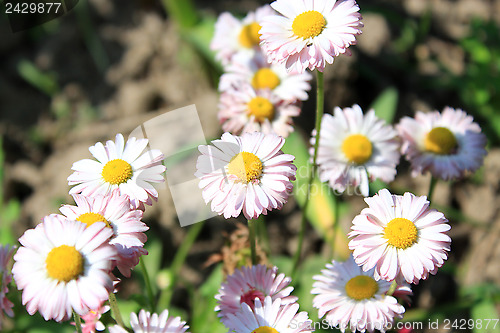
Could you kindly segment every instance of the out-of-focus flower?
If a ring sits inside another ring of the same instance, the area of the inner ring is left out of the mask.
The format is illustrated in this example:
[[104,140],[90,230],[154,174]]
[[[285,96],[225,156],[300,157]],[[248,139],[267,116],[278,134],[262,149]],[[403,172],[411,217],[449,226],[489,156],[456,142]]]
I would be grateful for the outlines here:
[[32,316],[37,310],[47,320],[65,321],[70,318],[73,310],[80,315],[86,315],[90,310],[98,308],[102,302],[106,301],[113,286],[110,276],[110,270],[117,253],[115,248],[108,243],[114,232],[102,222],[97,222],[88,227],[84,223],[68,220],[61,215],[54,215],[45,216],[43,223],[39,224],[33,229],[28,229],[19,240],[22,245],[14,256],[13,276],[19,289],[23,290],[22,302]]
[[473,118],[460,109],[454,109],[446,106],[441,114],[437,111],[428,113],[418,112],[414,118],[404,117],[396,127],[403,140],[402,151],[407,160],[411,162],[413,176],[429,171],[434,177],[446,180],[456,179],[464,176],[466,172],[474,172],[482,165],[486,152],[485,147],[487,140],[478,125],[473,122]]
[[[400,159],[399,144],[397,133],[390,125],[386,125],[384,121],[376,117],[374,110],[369,110],[365,116],[357,104],[352,107],[343,109],[336,107],[334,111],[334,116],[327,114],[323,115],[318,151],[317,162],[319,166],[320,181],[328,182],[331,187],[339,192],[343,192],[350,186],[359,188],[363,196],[369,196],[369,182],[378,179],[389,182],[395,178],[397,165]],[[315,130],[311,142],[314,146],[315,140]]]
[[307,312],[303,312],[297,313],[299,308],[299,304],[295,303],[284,305],[281,304],[281,299],[276,299],[273,301],[271,297],[267,295],[263,302],[259,299],[255,299],[255,307],[251,307],[243,302],[241,310],[234,314],[228,314],[228,318],[226,325],[230,330],[236,333],[286,333],[313,332],[312,326],[312,322],[308,317]]
[[297,117],[300,113],[300,108],[293,103],[284,101],[275,94],[268,90],[255,90],[249,84],[244,84],[241,89],[223,93],[220,98],[219,110],[218,117],[222,125],[223,130],[237,135],[243,132],[261,132],[265,134],[274,133],[285,138],[294,130],[292,124],[292,117]]
[[8,286],[12,280],[12,275],[9,268],[9,263],[15,249],[16,248],[8,245],[1,245],[0,248],[0,329],[2,328],[2,324],[4,312],[9,316],[12,317],[14,316],[13,307],[13,303],[7,298],[7,294],[9,290]]
[[75,185],[68,193],[73,194],[80,193],[85,196],[106,195],[119,188],[120,194],[128,196],[134,208],[143,208],[144,204],[152,205],[152,200],[157,200],[158,193],[151,183],[159,183],[164,181],[162,174],[166,168],[161,164],[165,156],[157,149],[145,150],[148,144],[148,139],[137,139],[131,136],[125,144],[123,134],[117,134],[115,140],[108,140],[105,146],[99,142],[88,149],[97,160],[84,159],[74,163],[72,168],[75,172],[68,177],[68,185]]
[[294,156],[288,154],[284,154],[281,150],[285,140],[274,134],[246,133],[239,137],[224,132],[221,139],[212,141],[212,145],[200,145],[199,149],[202,155],[198,156],[196,177],[200,179],[199,187],[203,189],[202,194],[206,203],[211,202],[211,209],[226,218],[237,217],[242,212],[247,219],[255,219],[261,214],[266,214],[269,210],[282,208],[293,188],[291,181],[295,179],[296,168],[292,163]]
[[322,72],[327,63],[332,64],[335,57],[343,53],[350,54],[348,47],[356,43],[355,36],[361,34],[360,28],[363,26],[356,1],[352,0],[278,0],[271,3],[271,7],[281,14],[267,16],[261,20],[262,29],[260,31],[262,43],[261,47],[268,55],[269,61],[275,63],[284,63],[288,69],[304,72],[307,67],[312,70],[316,68]]
[[351,239],[348,246],[352,251],[356,263],[363,266],[363,270],[367,271],[375,267],[374,277],[390,281],[395,279],[399,284],[404,281],[417,284],[420,279],[427,279],[429,273],[435,274],[447,258],[447,253],[450,249],[451,238],[446,234],[451,228],[443,214],[434,209],[429,208],[430,203],[424,195],[419,197],[407,192],[403,196],[393,195],[386,189],[382,189],[374,197],[365,198],[368,208],[363,209],[360,215],[356,216],[353,221],[352,231],[348,234]]
[[281,305],[294,303],[298,298],[289,294],[293,291],[293,287],[289,286],[291,279],[282,274],[277,274],[277,266],[269,269],[264,265],[255,265],[251,267],[245,266],[235,270],[234,274],[228,276],[227,281],[222,283],[219,293],[215,297],[218,304],[214,310],[219,311],[218,315],[222,322],[226,324],[229,314],[234,314],[240,310],[243,303],[247,304],[253,309],[257,297],[262,303],[266,296],[270,296],[272,300],[281,299]]
[[287,72],[283,64],[269,64],[263,53],[257,53],[254,57],[250,58],[236,55],[226,69],[226,72],[221,76],[219,86],[219,91],[223,92],[240,89],[242,84],[246,84],[251,85],[256,91],[261,89],[270,90],[281,99],[285,101],[292,102],[299,100],[303,101],[308,99],[308,92],[311,88],[309,82],[313,77],[307,72],[301,73]]
[[220,61],[225,66],[229,65],[234,54],[239,54],[245,57],[249,58],[253,57],[256,53],[261,52],[259,47],[260,39],[259,31],[261,27],[259,23],[263,17],[274,14],[274,11],[268,4],[259,8],[254,12],[250,12],[243,20],[239,20],[229,13],[225,12],[220,15],[216,22],[214,35],[210,45],[211,49],[216,52],[216,59]]
[[[182,321],[180,317],[169,317],[169,311],[165,310],[159,315],[155,313],[152,314],[142,309],[138,315],[131,313],[130,318],[131,316],[130,322],[134,333],[147,333],[151,332],[160,333],[185,333],[190,326],[185,325],[187,322]],[[117,325],[109,328],[110,333],[127,333],[128,331]]]
[[[311,293],[316,295],[313,300],[313,306],[318,309],[320,319],[327,314],[325,318],[332,327],[338,327],[343,333],[348,327],[351,331],[370,332],[377,330],[383,332],[392,327],[395,318],[402,318],[405,311],[404,307],[400,305],[395,297],[385,295],[391,287],[391,282],[374,279],[374,268],[364,272],[351,257],[345,262],[338,262],[334,261],[330,264],[326,264],[326,269],[322,270],[322,274],[313,277],[314,281]],[[406,284],[399,286],[395,289],[411,295],[410,287]]]

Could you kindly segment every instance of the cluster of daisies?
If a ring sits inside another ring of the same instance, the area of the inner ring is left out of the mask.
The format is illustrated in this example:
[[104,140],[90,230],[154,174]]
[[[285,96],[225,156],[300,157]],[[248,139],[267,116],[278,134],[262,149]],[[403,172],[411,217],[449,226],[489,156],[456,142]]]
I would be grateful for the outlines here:
[[45,320],[66,321],[74,314],[84,319],[84,331],[91,332],[103,327],[99,320],[100,316],[110,308],[105,304],[115,292],[114,288],[120,280],[119,275],[130,277],[131,271],[138,263],[141,256],[148,253],[143,247],[147,238],[144,232],[149,228],[142,220],[145,205],[151,205],[159,196],[152,184],[164,181],[163,153],[156,149],[148,149],[148,139],[129,138],[126,143],[122,135],[118,133],[114,141],[110,140],[104,145],[100,142],[88,148],[95,159],[86,159],[75,162],[71,168],[75,171],[68,178],[69,185],[76,185],[69,191],[76,205],[61,205],[60,214],[47,215],[35,228],[27,230],[19,239],[21,245],[13,257],[12,276],[7,268],[13,252],[12,248],[2,247],[0,252],[1,284],[0,305],[7,315],[12,316],[12,303],[6,298],[7,286],[13,277],[18,289],[22,291],[22,302],[31,316],[38,311]]
[[[397,174],[396,168],[403,153],[411,164],[413,175],[430,172],[434,178],[448,180],[464,177],[481,167],[485,154],[486,138],[471,117],[461,110],[447,107],[441,112],[417,113],[415,118],[405,117],[394,128],[377,117],[372,109],[365,114],[357,104],[317,118],[320,125],[311,138],[313,160],[318,166],[319,178],[340,194],[351,188],[358,189],[368,206],[353,219],[348,247],[353,253],[346,262],[332,261],[316,276],[311,293],[315,295],[313,305],[332,327],[345,331],[387,331],[396,319],[402,318],[406,308],[397,300],[408,301],[412,293],[410,285],[426,279],[443,265],[450,250],[449,223],[443,214],[431,208],[427,197],[407,193],[395,195],[384,189],[369,198],[369,183],[377,178],[390,183]],[[209,145],[201,145],[196,167],[203,198],[213,211],[229,219],[243,215],[250,221],[273,210],[280,210],[291,195],[297,170],[293,156],[282,151],[285,139],[293,129],[292,118],[300,113],[300,102],[308,98],[310,76],[305,69],[323,71],[339,54],[349,54],[348,47],[354,44],[362,26],[358,4],[353,0],[277,0],[240,20],[225,12],[219,17],[212,45],[225,71],[220,80],[221,95],[219,116],[224,134]],[[96,160],[84,159],[73,164],[74,173],[67,179],[76,205],[62,205],[59,214],[48,215],[33,229],[27,230],[19,240],[21,246],[14,255],[14,248],[0,247],[0,314],[12,315],[12,303],[6,298],[7,286],[13,277],[22,294],[22,301],[31,315],[38,311],[46,320],[67,321],[73,313],[83,318],[86,333],[103,328],[99,317],[109,309],[106,302],[114,297],[115,287],[119,280],[117,272],[128,278],[145,250],[147,224],[141,221],[145,207],[158,199],[158,192],[152,185],[163,181],[163,153],[148,147],[148,139],[129,138],[127,143],[120,133],[114,139],[88,148]],[[223,282],[216,297],[218,317],[231,333],[287,333],[312,332],[316,328],[306,312],[299,312],[298,298],[292,295],[291,279],[254,261],[253,265],[239,268]],[[130,325],[135,332],[157,331],[183,333],[189,328],[179,317],[170,317],[167,309],[158,315],[141,310],[138,315],[132,312]],[[127,332],[126,328],[116,325],[109,328],[111,332]],[[13,255],[14,263],[11,275],[6,265]]]
[[[401,318],[406,310],[397,298],[408,302],[412,293],[410,285],[426,279],[443,265],[451,244],[448,221],[442,213],[430,208],[428,197],[407,193],[395,195],[384,189],[369,198],[369,184],[377,178],[385,182],[393,182],[402,153],[410,163],[413,176],[430,172],[435,179],[451,180],[461,178],[475,171],[481,166],[486,153],[486,138],[477,124],[463,110],[447,107],[441,112],[417,113],[415,118],[405,117],[395,126],[386,123],[371,110],[365,113],[357,104],[343,109],[336,107],[333,115],[325,114],[319,120],[318,131],[313,131],[311,141],[311,158],[318,165],[319,178],[339,194],[353,188],[363,195],[368,206],[354,220],[348,237],[352,256],[345,262],[332,261],[315,279],[311,293],[315,295],[313,304],[330,325],[344,331],[386,331],[396,319]],[[259,98],[260,112],[254,112],[255,98],[260,97],[255,89],[263,82],[269,82],[262,94],[280,93],[279,85],[285,83],[275,66],[283,66],[287,75],[304,75],[306,69],[321,71],[340,54],[347,54],[362,26],[359,8],[354,0],[278,0],[251,13],[241,21],[226,12],[219,17],[212,46],[225,69],[220,81],[222,127],[225,132],[220,139],[199,147],[201,155],[198,159],[196,175],[205,201],[213,211],[228,219],[243,214],[249,221],[274,209],[281,209],[291,193],[297,169],[293,164],[294,157],[281,151],[284,141],[290,130],[284,131],[282,126],[273,126],[277,108]],[[253,267],[243,267],[227,278],[217,296],[219,316],[230,331],[252,333],[310,332],[315,329],[305,312],[298,313],[297,299],[290,295],[289,279],[254,263]],[[306,85],[302,85],[287,89],[290,95]]]
[[242,21],[225,12],[217,20],[211,46],[217,53],[216,57],[221,61],[224,72],[220,79],[219,85],[220,97],[218,117],[224,131],[239,134],[243,132],[250,132],[275,133],[286,138],[293,129],[293,118],[301,114],[300,102],[307,99],[311,76],[310,73],[288,72],[283,64],[270,64],[260,44],[260,21],[275,12],[269,5],[265,5],[254,12],[250,12]]

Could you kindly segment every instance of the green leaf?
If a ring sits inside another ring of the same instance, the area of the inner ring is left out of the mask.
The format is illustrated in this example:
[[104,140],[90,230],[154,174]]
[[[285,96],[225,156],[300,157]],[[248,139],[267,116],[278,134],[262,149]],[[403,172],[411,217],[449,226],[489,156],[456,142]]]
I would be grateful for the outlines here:
[[390,125],[393,121],[396,113],[398,100],[398,93],[397,89],[393,87],[389,87],[380,94],[375,101],[371,104],[371,109],[374,109],[377,116],[378,117],[385,120]]
[[25,80],[39,90],[48,95],[53,96],[59,89],[58,85],[53,75],[44,73],[40,70],[31,62],[27,60],[23,59],[18,63],[17,67],[19,75]]
[[218,73],[222,73],[222,67],[220,63],[215,60],[215,52],[211,50],[210,43],[212,39],[214,34],[216,18],[211,16],[205,16],[199,21],[197,25],[185,30],[182,35],[210,64]]
[[222,271],[222,265],[218,265],[200,288],[196,290],[192,289],[192,315],[190,319],[190,331],[195,332],[202,332],[225,333],[227,332],[227,328],[220,322],[215,311],[213,311],[216,305],[216,301],[213,295],[217,294],[221,284],[223,276]]
[[487,300],[479,303],[472,307],[471,312],[471,316],[474,320],[475,324],[472,330],[475,333],[482,333],[487,332],[496,333],[500,332],[499,314],[493,302],[489,300]]
[[[349,254],[346,234],[337,223],[334,231],[335,209],[340,208],[332,191],[327,184],[323,183],[322,184],[316,176],[311,187],[311,193],[310,202],[307,208],[306,216],[316,230],[329,244],[333,244],[333,250],[336,256],[343,259],[347,258]],[[310,164],[308,163],[309,155],[307,144],[297,132],[293,132],[286,140],[283,151],[296,157],[294,163],[297,167],[296,181],[294,185],[294,196],[300,207],[304,206],[306,199],[306,195]]]

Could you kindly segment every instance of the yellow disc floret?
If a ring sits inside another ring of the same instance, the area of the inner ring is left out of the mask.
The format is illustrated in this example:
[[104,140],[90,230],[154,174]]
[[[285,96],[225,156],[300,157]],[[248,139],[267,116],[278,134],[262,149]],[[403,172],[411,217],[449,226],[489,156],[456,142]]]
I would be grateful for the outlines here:
[[227,167],[228,169],[228,173],[238,178],[238,180],[244,183],[248,183],[260,179],[263,169],[263,165],[260,159],[255,155],[251,153],[247,152],[240,152],[232,158],[230,162]]
[[253,115],[255,118],[255,120],[262,123],[266,119],[271,121],[274,117],[275,112],[275,108],[273,104],[268,99],[263,97],[258,96],[251,99],[247,106],[248,108],[248,114],[249,116]]
[[363,275],[360,275],[350,279],[346,284],[345,289],[347,296],[355,300],[359,301],[372,298],[379,290],[378,283],[371,277]]
[[417,241],[418,237],[418,231],[416,227],[413,222],[405,218],[393,218],[387,225],[384,230],[384,238],[388,239],[388,244],[399,249],[405,249],[413,245]]
[[49,276],[54,279],[64,282],[68,282],[75,279],[83,273],[84,267],[84,258],[74,246],[62,245],[52,249],[47,256],[46,261],[46,268]]
[[120,184],[125,183],[132,178],[133,172],[131,165],[127,162],[121,159],[114,159],[106,163],[103,168],[101,174],[105,182],[115,185],[119,185]]
[[110,225],[103,215],[97,213],[89,212],[79,215],[76,220],[86,224],[88,228],[89,227],[96,222],[104,222],[108,228]]
[[449,154],[456,148],[457,144],[456,138],[452,132],[448,128],[442,127],[435,127],[427,134],[424,140],[424,144],[426,151],[441,155]]
[[262,68],[257,70],[252,79],[252,86],[256,89],[275,89],[280,83],[280,78],[276,75],[274,71],[269,68]]
[[251,332],[253,333],[279,333],[276,329],[271,327],[266,326],[261,326]]
[[352,163],[363,164],[367,162],[371,158],[373,149],[372,144],[369,139],[365,136],[360,134],[353,134],[344,139],[343,143],[341,148],[348,160]]
[[299,37],[305,39],[311,38],[320,35],[326,26],[327,22],[323,15],[317,11],[312,10],[302,13],[295,18],[292,24],[292,28],[294,35]]
[[256,22],[254,22],[244,26],[243,27],[239,35],[239,41],[241,45],[247,48],[250,48],[259,45],[260,41],[260,36],[259,31],[262,27]]

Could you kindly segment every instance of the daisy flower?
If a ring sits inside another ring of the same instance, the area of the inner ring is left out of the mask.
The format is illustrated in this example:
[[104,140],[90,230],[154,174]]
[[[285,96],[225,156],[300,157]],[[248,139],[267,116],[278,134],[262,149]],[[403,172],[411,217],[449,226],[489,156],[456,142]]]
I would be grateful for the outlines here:
[[242,84],[246,84],[251,85],[255,90],[269,89],[282,100],[293,102],[300,100],[304,101],[308,99],[308,92],[311,88],[309,82],[313,77],[307,72],[302,73],[288,72],[283,64],[269,64],[263,53],[257,53],[254,57],[250,58],[245,56],[235,55],[232,60],[230,65],[226,68],[225,72],[220,78],[219,87],[219,91],[224,92],[240,88]]
[[297,313],[299,307],[298,303],[283,305],[280,298],[273,300],[270,296],[266,296],[263,302],[257,298],[255,300],[255,307],[253,308],[243,302],[241,310],[234,314],[228,314],[228,320],[226,326],[236,333],[288,333],[311,332],[315,331],[311,327],[312,322],[308,317],[306,312]]
[[[319,167],[319,176],[321,181],[328,182],[331,187],[339,192],[344,192],[347,187],[351,186],[359,188],[363,196],[369,196],[369,182],[378,179],[389,182],[395,178],[397,165],[400,159],[399,144],[397,133],[390,125],[386,125],[385,121],[376,117],[374,110],[370,110],[364,116],[362,110],[357,104],[350,108],[335,108],[334,115],[325,114],[322,119],[322,129],[320,135],[317,160]],[[315,130],[311,141],[313,146],[315,142]],[[310,149],[312,155],[314,149]]]
[[227,12],[222,13],[216,21],[214,35],[210,45],[211,49],[216,52],[216,58],[226,67],[231,61],[233,56],[238,53],[249,58],[253,57],[257,52],[261,52],[259,47],[260,39],[259,31],[261,27],[259,23],[263,17],[274,14],[274,11],[268,4],[259,8],[254,12],[249,12],[243,20],[239,20]]
[[[326,315],[326,319],[330,326],[339,328],[343,332],[349,327],[351,331],[370,332],[377,330],[383,332],[392,327],[395,318],[402,318],[405,311],[404,307],[400,305],[395,297],[386,295],[392,283],[384,280],[376,280],[374,276],[374,268],[364,272],[350,256],[346,262],[338,262],[334,261],[330,264],[326,264],[326,269],[322,269],[322,274],[313,277],[314,281],[311,293],[316,295],[313,300],[313,306],[318,309],[320,318]],[[398,286],[396,290],[411,294],[411,289],[406,285]]]
[[[161,333],[185,333],[190,326],[185,325],[187,322],[182,321],[180,317],[169,317],[169,313],[168,310],[164,310],[160,315],[153,313],[152,315],[148,312],[142,309],[140,311],[138,316],[134,313],[130,314],[131,319],[130,322],[134,333],[146,333],[150,332]],[[128,331],[119,326],[116,325],[109,328],[110,333],[127,333]]]
[[15,248],[8,245],[1,245],[0,248],[0,329],[2,328],[2,324],[4,312],[9,316],[12,317],[15,315],[12,309],[14,305],[6,296],[9,290],[8,286],[12,280],[12,275],[9,269],[9,263],[15,249]]
[[119,189],[120,194],[128,195],[132,205],[136,208],[143,208],[144,204],[152,205],[152,199],[157,200],[158,193],[151,183],[159,183],[164,181],[162,174],[166,169],[162,164],[164,156],[158,149],[145,150],[148,144],[148,140],[131,137],[125,144],[123,134],[117,134],[115,140],[108,140],[105,146],[99,142],[88,149],[97,160],[84,159],[74,163],[72,167],[75,172],[68,177],[68,185],[75,185],[68,193],[73,194],[81,193],[86,196],[103,195],[109,195],[114,189]]
[[65,321],[70,318],[73,310],[80,315],[85,315],[91,310],[99,307],[101,303],[107,300],[113,284],[109,274],[117,250],[107,242],[113,234],[111,229],[106,227],[105,223],[99,222],[87,227],[81,222],[68,220],[62,216],[53,214],[45,217],[42,223],[38,224],[34,229],[27,230],[19,240],[22,245],[14,256],[13,276],[19,290],[23,290],[22,301],[31,316],[37,311],[47,320]]
[[240,90],[235,90],[227,92],[221,94],[219,108],[218,118],[222,125],[223,130],[235,134],[239,134],[242,132],[261,132],[265,134],[274,133],[286,138],[294,129],[292,125],[292,117],[297,117],[300,113],[300,109],[297,105],[283,100],[269,90],[261,90],[257,91],[248,84],[244,84]]
[[293,69],[299,72],[304,72],[307,67],[311,70],[317,69],[323,73],[326,63],[332,64],[336,56],[345,53],[350,55],[349,46],[356,43],[355,36],[361,34],[361,14],[358,13],[359,7],[355,0],[276,0],[270,6],[282,15],[271,15],[262,19],[261,24],[262,28],[260,31],[263,50],[268,54],[269,61],[273,63],[284,63],[287,69]]
[[295,179],[296,168],[292,163],[294,156],[288,154],[284,154],[281,150],[285,140],[277,135],[254,132],[255,133],[245,133],[239,137],[224,132],[220,140],[212,140],[213,146],[200,145],[198,148],[202,155],[198,157],[195,176],[200,179],[199,186],[202,190],[202,196],[207,204],[211,201],[211,209],[226,218],[237,217],[242,212],[247,219],[255,219],[261,214],[266,215],[269,210],[282,208],[293,188],[291,181]]
[[226,282],[223,282],[219,291],[215,298],[218,304],[214,311],[220,311],[218,315],[223,323],[227,322],[228,314],[234,314],[241,309],[241,304],[246,303],[253,309],[256,297],[262,302],[266,296],[270,296],[272,300],[281,299],[281,305],[294,303],[298,298],[289,294],[293,291],[293,287],[289,286],[291,279],[283,274],[277,274],[277,266],[269,269],[264,265],[255,265],[251,267],[244,266],[237,270],[231,275],[227,276]]
[[[144,213],[140,210],[131,209],[129,197],[125,195],[120,195],[119,190],[114,190],[109,196],[97,195],[93,197],[88,197],[78,194],[72,194],[77,206],[63,205],[60,209],[61,213],[71,220],[76,220],[86,224],[87,227],[98,221],[105,223],[107,227],[113,229],[113,236],[108,243],[115,246],[118,252],[117,262],[121,260],[128,262],[127,258],[130,257],[130,248],[143,246],[147,239],[146,232],[149,228],[141,219]],[[130,269],[136,265],[123,270],[124,276],[129,276]],[[117,267],[128,266],[123,263],[117,263]]]
[[382,189],[374,197],[364,198],[369,207],[364,209],[353,220],[352,230],[348,235],[350,239],[349,248],[354,251],[353,255],[357,264],[363,266],[363,270],[367,271],[375,267],[375,276],[391,282],[394,278],[399,284],[404,280],[409,283],[418,283],[420,279],[427,279],[429,273],[435,274],[447,258],[447,253],[450,249],[451,238],[446,234],[451,228],[443,214],[434,209],[429,208],[430,204],[425,195],[419,197],[407,192],[403,196],[393,195],[386,189]]
[[433,177],[449,180],[463,177],[466,172],[473,172],[480,167],[486,154],[485,146],[487,142],[486,136],[482,134],[479,126],[473,122],[473,118],[460,109],[454,109],[446,106],[441,114],[437,111],[428,113],[418,112],[414,118],[404,117],[397,126],[399,133],[403,140],[402,151],[407,160],[411,162],[413,176],[430,171]]

